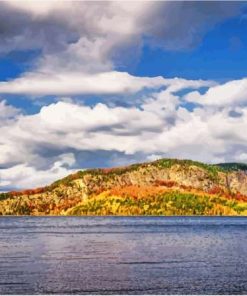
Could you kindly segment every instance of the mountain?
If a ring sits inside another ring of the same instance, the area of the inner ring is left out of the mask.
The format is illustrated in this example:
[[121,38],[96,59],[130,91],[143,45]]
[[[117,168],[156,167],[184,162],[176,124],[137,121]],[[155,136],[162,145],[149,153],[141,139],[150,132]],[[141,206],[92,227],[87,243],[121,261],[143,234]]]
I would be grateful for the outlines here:
[[247,215],[247,177],[246,164],[226,164],[210,165],[189,160],[167,159],[161,159],[153,162],[136,164],[124,167],[84,170],[68,176],[46,187],[28,190],[0,194],[0,215],[6,215]]

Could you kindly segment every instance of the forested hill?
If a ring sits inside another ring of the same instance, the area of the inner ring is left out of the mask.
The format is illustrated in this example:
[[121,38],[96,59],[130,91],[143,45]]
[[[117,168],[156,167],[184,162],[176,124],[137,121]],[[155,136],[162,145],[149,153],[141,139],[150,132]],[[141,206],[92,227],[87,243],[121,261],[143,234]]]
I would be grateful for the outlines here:
[[0,194],[0,214],[5,215],[247,215],[247,165],[239,163],[229,163],[214,165],[210,165],[189,160],[167,159],[161,159],[153,162],[136,164],[124,167],[84,170],[68,176],[45,187],[15,192]]

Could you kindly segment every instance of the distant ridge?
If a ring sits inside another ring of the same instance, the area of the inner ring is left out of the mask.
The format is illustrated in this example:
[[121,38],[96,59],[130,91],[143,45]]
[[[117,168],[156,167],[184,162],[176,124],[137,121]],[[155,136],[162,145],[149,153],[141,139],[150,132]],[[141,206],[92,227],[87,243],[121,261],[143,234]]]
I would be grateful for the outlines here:
[[220,163],[216,165],[226,170],[228,170],[239,171],[237,170],[247,171],[247,164],[241,163],[236,163],[232,162],[234,163]]

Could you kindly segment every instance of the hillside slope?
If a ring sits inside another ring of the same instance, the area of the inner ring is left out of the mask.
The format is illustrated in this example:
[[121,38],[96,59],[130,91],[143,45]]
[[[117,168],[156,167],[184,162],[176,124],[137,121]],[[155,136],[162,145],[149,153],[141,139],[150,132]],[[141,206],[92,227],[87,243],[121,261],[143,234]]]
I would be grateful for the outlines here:
[[229,164],[209,165],[188,160],[162,159],[153,162],[108,169],[96,169],[80,171],[43,188],[0,194],[0,215],[6,215],[247,215],[247,179],[246,166],[239,164]]

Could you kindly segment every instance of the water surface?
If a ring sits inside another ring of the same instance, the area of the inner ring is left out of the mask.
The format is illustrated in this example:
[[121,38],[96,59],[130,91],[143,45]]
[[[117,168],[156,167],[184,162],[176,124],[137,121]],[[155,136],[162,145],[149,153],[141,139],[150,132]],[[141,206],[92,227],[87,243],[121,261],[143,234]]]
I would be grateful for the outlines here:
[[0,222],[0,294],[112,294],[247,294],[247,218],[229,217],[230,218],[190,217],[1,217]]

